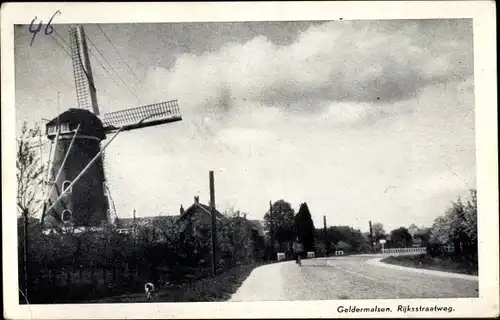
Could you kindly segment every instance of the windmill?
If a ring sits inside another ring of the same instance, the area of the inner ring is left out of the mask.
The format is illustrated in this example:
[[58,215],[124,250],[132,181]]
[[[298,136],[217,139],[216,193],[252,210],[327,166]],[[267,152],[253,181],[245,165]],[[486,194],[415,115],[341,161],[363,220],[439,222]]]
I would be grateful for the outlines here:
[[[70,28],[70,46],[77,100],[77,108],[70,108],[57,116],[46,124],[46,135],[53,145],[49,157],[49,186],[42,214],[42,222],[47,228],[70,224],[79,227],[98,227],[111,221],[114,208],[106,183],[102,155],[106,148],[121,131],[133,130],[182,120],[178,105],[177,100],[162,102],[115,112],[100,114],[83,26],[75,26]],[[104,145],[100,145],[106,139],[108,134],[114,134]]]

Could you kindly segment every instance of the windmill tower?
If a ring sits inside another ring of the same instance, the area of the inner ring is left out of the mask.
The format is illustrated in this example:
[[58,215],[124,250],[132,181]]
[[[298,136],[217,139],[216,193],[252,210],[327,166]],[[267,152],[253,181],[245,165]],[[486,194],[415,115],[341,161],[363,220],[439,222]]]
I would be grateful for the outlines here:
[[[158,103],[140,107],[100,115],[87,46],[83,27],[75,26],[70,29],[70,38],[71,54],[78,106],[65,111],[46,124],[46,135],[55,147],[52,157],[50,173],[51,177],[48,199],[42,214],[42,223],[48,227],[52,227],[69,224],[79,227],[99,227],[111,220],[110,211],[114,207],[109,200],[109,192],[105,184],[105,175],[102,157],[102,153],[109,144],[121,131],[132,130],[182,120],[178,105],[176,100]],[[113,137],[103,146],[101,144],[109,133],[114,133]]]

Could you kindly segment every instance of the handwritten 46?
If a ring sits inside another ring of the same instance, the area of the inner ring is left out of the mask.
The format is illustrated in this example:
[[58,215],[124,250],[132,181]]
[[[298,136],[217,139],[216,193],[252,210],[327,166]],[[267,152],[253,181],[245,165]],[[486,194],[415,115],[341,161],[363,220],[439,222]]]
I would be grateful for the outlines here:
[[[34,28],[35,21],[37,20],[37,16],[35,16],[28,28],[29,32],[33,34],[30,44],[31,47],[32,45],[37,33],[41,31],[43,22],[41,19],[39,23],[38,27]],[[52,21],[57,14],[61,14],[61,13],[58,9],[52,16],[49,21],[45,28],[45,34],[48,35],[52,34],[54,30],[51,24]]]

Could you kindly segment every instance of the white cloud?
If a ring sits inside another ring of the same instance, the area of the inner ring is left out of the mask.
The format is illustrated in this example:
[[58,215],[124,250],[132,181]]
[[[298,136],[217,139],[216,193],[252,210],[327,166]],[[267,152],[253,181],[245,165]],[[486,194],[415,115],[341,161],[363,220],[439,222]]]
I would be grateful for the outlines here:
[[[149,69],[147,82],[154,92],[166,92],[171,96],[180,98],[186,107],[202,111],[212,111],[223,108],[220,104],[226,104],[229,109],[244,101],[267,105],[287,107],[293,104],[304,107],[317,107],[319,100],[368,102],[395,101],[418,95],[420,90],[436,79],[447,80],[457,76],[466,77],[472,74],[472,57],[463,52],[469,52],[470,40],[461,38],[445,28],[428,30],[408,27],[402,24],[395,28],[394,23],[378,23],[374,29],[370,23],[363,24],[350,22],[331,22],[310,28],[301,34],[294,43],[284,46],[275,45],[264,36],[258,36],[245,43],[228,43],[215,52],[207,52],[201,55],[186,54],[179,56],[174,66],[170,69],[159,68]],[[428,33],[439,37],[439,44],[427,43],[424,37]]]
[[328,112],[329,110],[329,116],[336,122],[349,124],[358,122],[365,118],[366,115],[371,112],[374,112],[374,107],[366,104],[354,103],[336,103],[334,102],[329,105]]

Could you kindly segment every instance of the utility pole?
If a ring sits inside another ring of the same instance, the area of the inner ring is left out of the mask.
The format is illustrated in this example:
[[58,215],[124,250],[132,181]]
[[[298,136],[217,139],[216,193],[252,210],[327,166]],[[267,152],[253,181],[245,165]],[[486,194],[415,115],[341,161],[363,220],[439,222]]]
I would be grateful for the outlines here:
[[270,208],[269,214],[270,216],[270,237],[272,253],[272,258],[273,260],[275,255],[274,248],[274,232],[273,223],[272,206],[272,201],[269,202]]
[[369,225],[370,239],[371,249],[372,247],[372,253],[374,250],[374,243],[373,234],[372,223],[373,222],[369,221]]
[[24,244],[24,255],[24,284],[25,288],[24,292],[26,303],[30,303],[28,301],[28,283],[29,285],[28,276],[28,222],[28,214],[27,209],[24,209],[23,216],[23,222]]
[[215,203],[214,172],[210,170],[209,174],[210,186],[210,205],[211,209],[212,227],[212,274],[214,278],[216,275],[216,267],[217,263],[216,256],[216,216]]
[[327,227],[326,220],[326,216],[325,214],[323,218],[324,231],[325,247],[325,251],[327,257],[329,254],[329,250],[327,234]]

